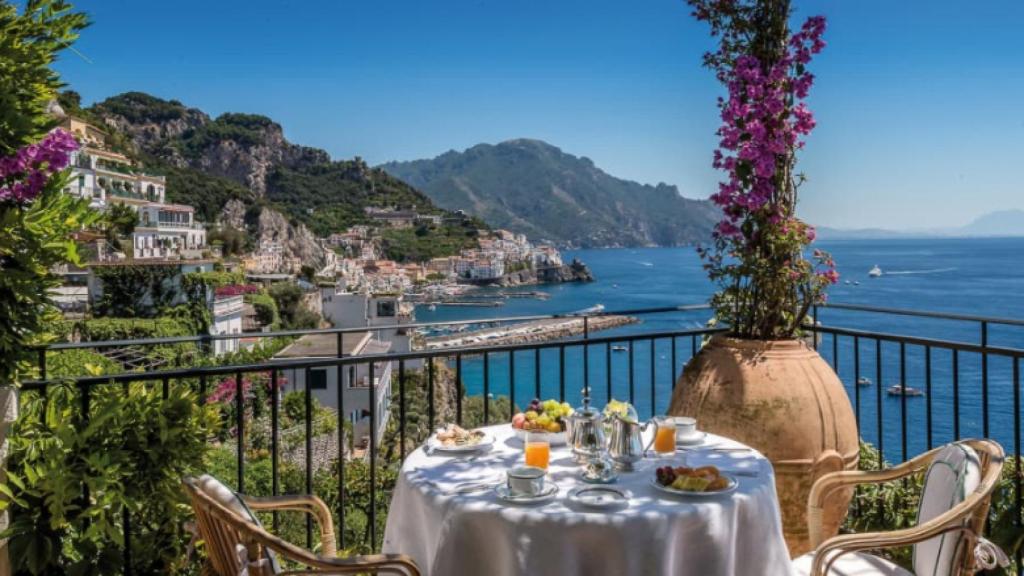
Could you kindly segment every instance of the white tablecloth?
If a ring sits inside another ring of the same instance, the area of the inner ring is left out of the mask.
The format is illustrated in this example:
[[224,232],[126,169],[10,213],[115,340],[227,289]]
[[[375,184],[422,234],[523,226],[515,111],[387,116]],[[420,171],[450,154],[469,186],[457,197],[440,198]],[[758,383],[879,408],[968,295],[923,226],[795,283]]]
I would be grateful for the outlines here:
[[[404,462],[389,511],[383,550],[411,555],[426,576],[477,575],[499,576],[646,575],[698,576],[757,575],[783,576],[790,574],[790,562],[783,538],[771,464],[754,451],[730,453],[701,449],[677,453],[677,458],[644,460],[633,473],[621,473],[617,485],[629,489],[633,496],[627,508],[613,511],[594,511],[567,500],[568,491],[583,484],[567,447],[553,448],[548,480],[559,484],[558,498],[544,505],[530,506],[507,505],[491,491],[452,495],[451,488],[465,482],[488,480],[503,481],[506,469],[523,463],[522,446],[507,423],[487,428],[497,439],[494,448],[470,461],[417,450]],[[649,484],[656,467],[668,464],[683,465],[715,464],[724,470],[757,470],[757,477],[738,476],[739,488],[732,494],[697,500],[664,495]],[[709,436],[705,446],[742,446],[722,438]]]

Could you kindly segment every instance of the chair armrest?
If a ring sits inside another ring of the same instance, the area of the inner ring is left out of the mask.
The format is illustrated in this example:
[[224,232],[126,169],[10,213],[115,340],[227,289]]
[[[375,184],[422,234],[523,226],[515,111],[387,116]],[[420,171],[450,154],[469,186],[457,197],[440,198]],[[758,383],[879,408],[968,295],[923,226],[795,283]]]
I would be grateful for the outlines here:
[[411,557],[401,554],[379,554],[373,555],[356,556],[345,558],[326,558],[321,556],[308,568],[282,572],[277,576],[314,576],[364,574],[370,573],[377,574],[395,574],[401,576],[420,576],[420,571]]
[[332,514],[325,503],[317,497],[312,495],[281,495],[283,496],[265,497],[242,496],[244,502],[252,511],[297,511],[307,513],[315,517],[320,528],[321,554],[333,557],[336,553],[335,537]]
[[985,498],[976,494],[942,514],[920,525],[904,529],[882,532],[872,532],[834,536],[816,548],[810,576],[826,576],[831,564],[838,556],[850,552],[883,549],[908,546],[948,532],[962,531],[967,533],[972,542],[978,537],[972,529],[963,525],[963,520],[971,515],[979,505],[985,505]]
[[863,471],[859,470],[849,471],[838,471],[825,474],[818,478],[812,486],[808,499],[807,510],[807,518],[810,542],[815,547],[821,544],[824,539],[823,528],[823,511],[827,498],[835,491],[843,488],[865,484],[877,484],[901,479],[924,470],[931,461],[934,450],[919,456],[893,467],[880,470]]

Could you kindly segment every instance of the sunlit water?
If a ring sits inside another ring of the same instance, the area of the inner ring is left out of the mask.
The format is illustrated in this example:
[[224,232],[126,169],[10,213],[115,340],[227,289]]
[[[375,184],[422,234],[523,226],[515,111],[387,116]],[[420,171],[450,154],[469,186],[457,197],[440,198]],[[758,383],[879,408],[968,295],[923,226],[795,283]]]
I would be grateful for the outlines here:
[[[843,279],[830,292],[831,302],[1024,319],[1024,238],[1010,239],[975,239],[820,242],[818,246],[834,254]],[[548,300],[508,299],[502,308],[418,308],[418,321],[433,321],[572,312],[601,303],[609,310],[704,303],[712,290],[691,248],[572,250],[565,257],[578,256],[590,266],[597,279],[594,283],[539,286],[552,296]],[[605,366],[609,355],[603,345],[590,347],[587,373],[596,403],[603,406],[609,395],[609,380],[612,397],[633,400],[643,416],[666,411],[674,381],[696,343],[682,337],[674,343],[676,363],[673,371],[673,342],[668,338],[655,342],[653,376],[650,342],[637,342],[631,352],[611,352],[611,379]],[[954,435],[952,353],[942,350],[931,351],[931,395],[906,399],[908,455],[925,450],[928,439],[927,404],[932,403],[932,444],[950,440]],[[977,323],[823,309],[819,319],[827,325],[980,344],[981,328]],[[860,342],[860,375],[872,379],[872,387],[856,387],[852,338],[839,338],[838,371],[859,411],[862,437],[878,442],[878,398],[875,341]],[[1008,450],[1014,450],[1013,363],[1004,357],[989,356],[989,435],[1001,441]],[[959,433],[962,437],[983,435],[981,365],[979,354],[959,353]],[[700,328],[710,315],[706,311],[645,316],[641,324],[594,334],[600,336]],[[903,458],[902,399],[881,392],[883,440],[886,455],[895,461]],[[515,354],[515,402],[521,405],[536,394],[535,355],[530,351]],[[563,371],[558,348],[542,352],[539,384],[542,398],[561,396]],[[568,401],[578,404],[584,376],[582,346],[565,348],[564,395]],[[487,392],[496,395],[510,394],[510,362],[508,353],[490,356]],[[926,351],[919,346],[906,346],[906,385],[926,389]],[[899,344],[882,344],[882,386],[900,383]],[[989,326],[989,345],[1024,348],[1024,327]],[[466,358],[462,369],[469,394],[484,392],[482,360]],[[824,336],[820,350],[829,362],[833,361],[831,336]],[[876,264],[885,272],[881,278],[870,278],[866,272]],[[493,421],[506,420],[510,415],[491,412]],[[629,368],[631,354],[634,367],[631,387]]]

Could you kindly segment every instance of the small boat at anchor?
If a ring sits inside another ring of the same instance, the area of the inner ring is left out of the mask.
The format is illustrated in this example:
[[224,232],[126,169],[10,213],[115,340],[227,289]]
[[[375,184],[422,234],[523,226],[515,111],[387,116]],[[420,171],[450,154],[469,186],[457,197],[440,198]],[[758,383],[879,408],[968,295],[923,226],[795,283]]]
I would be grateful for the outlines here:
[[872,384],[872,380],[870,378],[864,377],[860,377],[857,381],[857,385],[860,386],[869,386]]
[[610,349],[615,352],[624,352],[628,351],[628,347],[623,345],[615,345]]
[[912,397],[923,396],[926,394],[922,390],[908,386],[904,386],[898,384],[887,387],[887,393],[891,396],[903,396]]

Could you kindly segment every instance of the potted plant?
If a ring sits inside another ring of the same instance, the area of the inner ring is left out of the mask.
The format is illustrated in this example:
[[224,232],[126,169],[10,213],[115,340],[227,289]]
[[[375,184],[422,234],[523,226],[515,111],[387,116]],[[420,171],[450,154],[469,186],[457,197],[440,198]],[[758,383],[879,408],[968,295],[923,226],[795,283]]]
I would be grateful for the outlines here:
[[[706,272],[719,289],[710,301],[717,321],[728,326],[728,333],[715,337],[687,364],[673,396],[670,413],[697,417],[706,430],[738,439],[762,451],[773,462],[782,512],[783,528],[791,554],[801,554],[809,549],[805,516],[808,491],[814,480],[823,473],[858,466],[858,438],[854,415],[846,392],[833,370],[801,336],[809,308],[824,301],[826,288],[838,279],[831,256],[817,249],[809,253],[815,229],[796,217],[797,192],[805,178],[796,172],[796,154],[816,123],[803,102],[814,80],[806,65],[823,47],[824,17],[809,17],[797,31],[789,31],[791,9],[789,0],[689,0],[697,19],[708,22],[720,45],[703,59],[728,90],[719,101],[722,122],[713,164],[727,175],[712,199],[722,210],[722,220],[716,225],[711,245],[699,249]],[[827,521],[835,531],[846,511],[850,494],[838,494],[828,512]]]

